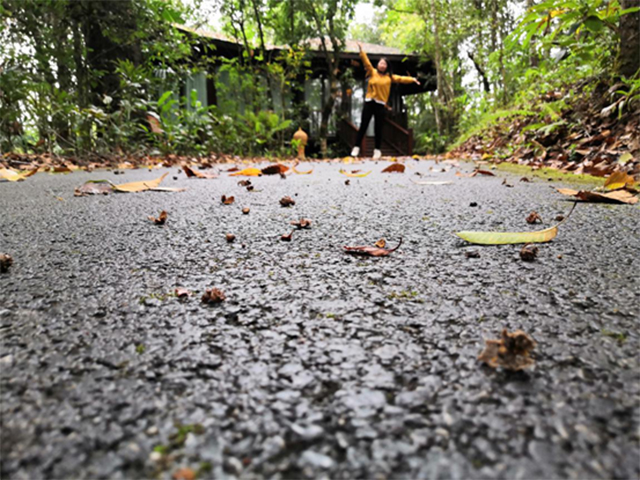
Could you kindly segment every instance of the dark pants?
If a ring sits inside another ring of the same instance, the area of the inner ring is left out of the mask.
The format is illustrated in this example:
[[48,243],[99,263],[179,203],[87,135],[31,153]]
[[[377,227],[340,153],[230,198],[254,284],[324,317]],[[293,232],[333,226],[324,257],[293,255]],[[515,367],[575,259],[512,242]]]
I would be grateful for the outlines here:
[[355,146],[360,147],[371,119],[373,115],[375,119],[374,131],[375,133],[375,149],[380,149],[382,138],[382,132],[385,114],[385,106],[374,101],[369,101],[364,103],[362,114],[360,127],[358,131]]

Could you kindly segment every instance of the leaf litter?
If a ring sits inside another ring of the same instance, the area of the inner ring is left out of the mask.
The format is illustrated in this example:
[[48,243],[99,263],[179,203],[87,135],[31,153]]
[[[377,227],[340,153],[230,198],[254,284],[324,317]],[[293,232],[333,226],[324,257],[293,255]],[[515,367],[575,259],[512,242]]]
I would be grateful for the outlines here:
[[[402,244],[403,239],[401,238],[397,246],[391,249],[375,246],[344,246],[343,248],[346,253],[357,255],[371,256],[376,257],[387,256],[397,250]],[[386,240],[385,243],[386,246]]]
[[521,330],[517,330],[510,334],[506,328],[502,330],[500,339],[489,339],[485,340],[485,347],[479,356],[478,359],[493,368],[501,367],[507,370],[518,371],[531,366],[535,363],[530,354],[536,346],[536,342],[527,334]]

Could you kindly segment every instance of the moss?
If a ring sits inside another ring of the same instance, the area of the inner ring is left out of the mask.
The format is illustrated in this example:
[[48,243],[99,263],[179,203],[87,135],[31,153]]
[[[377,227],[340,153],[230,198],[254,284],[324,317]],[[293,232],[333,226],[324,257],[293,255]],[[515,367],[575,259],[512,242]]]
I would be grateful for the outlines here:
[[143,354],[145,351],[145,346],[142,344],[138,344],[136,347],[136,353],[139,354]]
[[627,338],[626,334],[612,331],[603,328],[602,333],[603,335],[612,338],[616,340],[620,343],[623,343]]

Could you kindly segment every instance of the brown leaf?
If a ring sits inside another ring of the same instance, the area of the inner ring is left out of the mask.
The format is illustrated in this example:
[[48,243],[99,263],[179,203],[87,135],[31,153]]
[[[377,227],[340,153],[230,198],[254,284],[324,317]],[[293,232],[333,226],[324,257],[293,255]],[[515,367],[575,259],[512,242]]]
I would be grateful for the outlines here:
[[181,469],[175,471],[172,476],[173,480],[195,480],[196,478],[196,474],[192,469],[185,467],[183,468],[179,468]]
[[248,207],[246,207],[242,209],[242,213],[246,215],[250,213],[250,208]]
[[229,243],[235,242],[236,236],[233,234],[228,233],[227,235],[226,233],[226,241]]
[[607,179],[604,184],[605,190],[616,190],[627,187],[633,187],[635,181],[633,177],[625,172],[619,171],[611,174]]
[[166,222],[168,216],[167,212],[163,210],[164,211],[161,211],[158,217],[149,216],[148,219],[152,221],[157,225],[164,225]]
[[587,202],[600,203],[612,203],[635,204],[638,202],[638,198],[632,193],[626,190],[618,190],[606,193],[601,193],[589,191],[578,191],[570,189],[557,188],[556,190],[563,195],[572,196]]
[[282,175],[288,171],[289,167],[286,166],[281,164],[274,164],[266,167],[261,170],[262,174],[267,175]]
[[495,176],[495,174],[487,170],[477,169],[472,173],[472,176],[475,176],[479,174],[489,176]]
[[293,230],[288,234],[283,234],[281,237],[281,241],[283,241],[290,242],[292,239]]
[[400,173],[404,173],[404,172],[406,168],[404,164],[396,163],[394,163],[382,170],[382,173],[391,173],[395,172]]
[[234,196],[227,197],[226,195],[222,195],[221,200],[221,202],[225,205],[229,205],[233,204],[235,200]]
[[493,368],[502,367],[508,370],[514,371],[518,371],[531,366],[536,362],[529,356],[536,344],[531,337],[524,332],[520,330],[510,333],[504,328],[499,340],[490,339],[485,341],[485,348],[478,357],[479,360],[484,362]]
[[520,182],[530,183],[531,181],[530,179],[526,177],[522,177],[520,180]]
[[284,196],[280,201],[281,206],[283,207],[287,207],[295,205],[295,201],[290,197],[288,196]]
[[526,218],[526,222],[530,224],[534,224],[538,222],[542,223],[542,220],[540,216],[536,211],[532,211]]
[[175,294],[177,298],[182,299],[189,297],[192,293],[187,289],[180,287],[179,287],[175,289]]
[[226,298],[225,294],[220,290],[216,288],[212,288],[206,291],[201,298],[202,303],[212,304],[219,303],[223,302]]
[[381,248],[374,246],[356,246],[352,247],[346,246],[343,247],[345,252],[350,254],[363,255],[373,256],[375,257],[386,256],[398,249],[402,243],[402,238],[401,238],[398,245],[392,249]]
[[6,273],[13,263],[13,260],[11,256],[7,254],[0,254],[0,273]]
[[290,224],[298,228],[299,229],[307,229],[311,227],[311,220],[304,218],[302,218],[298,221],[291,221]]
[[346,186],[350,185],[350,181],[348,178],[345,182],[345,185],[348,185]]
[[193,177],[207,179],[217,178],[218,176],[212,173],[205,173],[194,170],[187,166],[182,166],[183,169],[185,173],[189,178]]
[[524,261],[534,261],[536,258],[539,250],[537,246],[530,244],[525,244],[522,248],[520,252],[520,258]]
[[379,248],[385,248],[386,246],[386,241],[383,237],[382,239],[378,240],[374,245]]
[[247,187],[253,184],[251,182],[250,180],[242,180],[237,183],[238,185],[243,187]]
[[104,182],[88,182],[81,186],[76,188],[74,192],[74,196],[78,197],[80,196],[97,195],[101,194],[106,195],[112,192],[112,187],[110,183]]

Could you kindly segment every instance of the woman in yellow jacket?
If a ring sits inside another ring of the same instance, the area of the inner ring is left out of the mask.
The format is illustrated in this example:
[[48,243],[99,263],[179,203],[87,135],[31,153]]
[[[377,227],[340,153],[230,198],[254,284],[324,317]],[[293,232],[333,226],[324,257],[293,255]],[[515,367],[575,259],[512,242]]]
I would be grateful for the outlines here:
[[364,51],[361,44],[359,42],[360,56],[366,70],[368,80],[368,84],[364,107],[363,108],[360,127],[357,136],[355,145],[350,156],[358,156],[360,152],[360,147],[372,116],[375,118],[375,146],[373,157],[375,159],[382,157],[380,151],[386,104],[390,93],[391,83],[403,83],[407,84],[414,83],[420,85],[420,82],[415,78],[408,76],[402,76],[391,74],[387,60],[383,58],[378,61],[376,68],[373,67],[367,55]]

